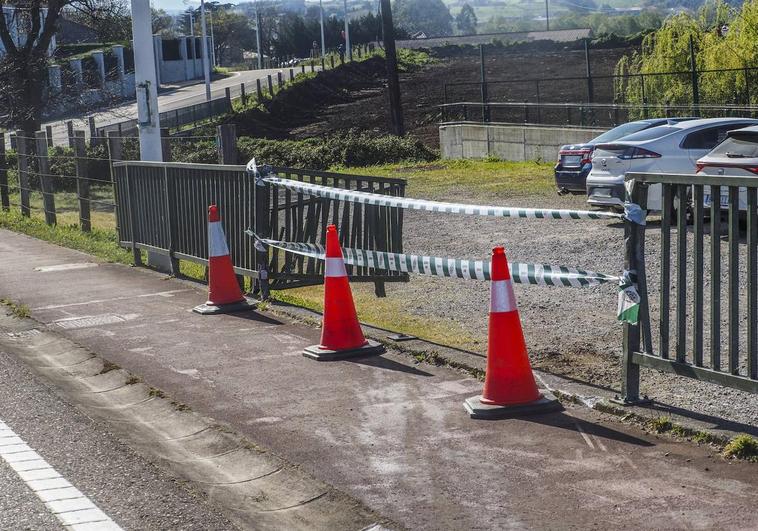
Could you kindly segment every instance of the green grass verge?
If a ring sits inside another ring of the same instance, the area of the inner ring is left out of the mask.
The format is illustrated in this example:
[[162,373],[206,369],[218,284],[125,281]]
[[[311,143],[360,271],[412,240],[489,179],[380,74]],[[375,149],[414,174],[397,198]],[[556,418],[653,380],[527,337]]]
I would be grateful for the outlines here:
[[440,160],[428,163],[397,164],[365,167],[334,168],[338,172],[362,175],[405,178],[408,182],[406,195],[410,197],[435,197],[462,192],[465,196],[472,197],[508,199],[514,197],[555,194],[555,187],[552,163],[526,162],[512,162],[496,160]]

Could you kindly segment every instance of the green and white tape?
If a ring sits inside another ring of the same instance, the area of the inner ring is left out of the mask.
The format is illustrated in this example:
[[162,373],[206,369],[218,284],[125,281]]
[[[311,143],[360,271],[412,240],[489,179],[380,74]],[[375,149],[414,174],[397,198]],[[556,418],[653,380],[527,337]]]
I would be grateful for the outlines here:
[[359,191],[342,189],[307,183],[295,180],[284,179],[270,175],[262,178],[263,182],[312,196],[328,199],[385,207],[391,207],[432,212],[499,217],[542,219],[560,219],[581,220],[612,219],[617,220],[625,218],[623,214],[610,212],[554,209],[542,209],[490,206],[485,206],[414,199]]
[[[458,259],[395,253],[358,249],[342,248],[345,264],[391,271],[474,280],[490,280],[490,261]],[[517,283],[547,286],[572,287],[584,287],[620,281],[620,277],[594,272],[560,266],[512,262],[509,264],[512,280]],[[246,232],[260,243],[299,255],[321,260],[325,260],[325,249],[319,244],[288,242],[258,238],[251,230]],[[257,247],[262,251],[266,248]]]

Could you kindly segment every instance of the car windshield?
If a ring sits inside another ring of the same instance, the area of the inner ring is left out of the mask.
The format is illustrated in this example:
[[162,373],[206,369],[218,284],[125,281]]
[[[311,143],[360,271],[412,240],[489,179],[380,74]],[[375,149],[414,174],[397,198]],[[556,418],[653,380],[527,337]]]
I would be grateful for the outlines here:
[[644,141],[657,139],[680,130],[681,128],[671,125],[662,125],[660,126],[652,127],[624,137],[624,141]]
[[637,121],[620,125],[602,134],[590,141],[590,143],[595,144],[604,143],[614,141],[631,134],[636,133],[650,127],[651,122],[643,121]]
[[711,156],[733,158],[758,158],[758,134],[752,133],[734,133],[714,149],[709,155]]

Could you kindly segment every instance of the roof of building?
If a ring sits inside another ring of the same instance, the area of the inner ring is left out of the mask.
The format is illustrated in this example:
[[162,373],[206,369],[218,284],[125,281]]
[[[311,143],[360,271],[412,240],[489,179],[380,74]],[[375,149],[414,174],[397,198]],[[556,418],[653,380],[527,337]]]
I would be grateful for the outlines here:
[[437,37],[402,40],[397,40],[396,46],[404,48],[430,48],[448,45],[470,45],[487,44],[496,39],[506,43],[517,42],[540,41],[544,40],[558,42],[571,42],[592,37],[592,30],[588,28],[576,29],[545,31],[494,33],[470,35]]

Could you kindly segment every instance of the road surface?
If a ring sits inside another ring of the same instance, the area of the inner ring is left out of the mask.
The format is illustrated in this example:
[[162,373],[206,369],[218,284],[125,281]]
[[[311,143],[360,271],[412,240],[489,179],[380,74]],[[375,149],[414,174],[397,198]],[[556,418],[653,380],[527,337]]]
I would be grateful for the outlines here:
[[650,436],[577,405],[563,412],[503,421],[476,421],[468,418],[462,406],[463,399],[481,392],[481,383],[459,372],[421,363],[398,352],[347,362],[320,363],[301,357],[302,348],[319,342],[319,330],[268,314],[253,313],[208,317],[192,313],[189,309],[205,300],[205,293],[194,285],[142,269],[98,263],[91,257],[0,229],[0,296],[26,303],[44,328],[85,347],[135,374],[176,401],[246,437],[254,447],[298,465],[298,469],[346,493],[392,523],[414,529],[586,528],[600,526],[621,529],[757,528],[758,489],[757,465],[726,461],[709,448]]

